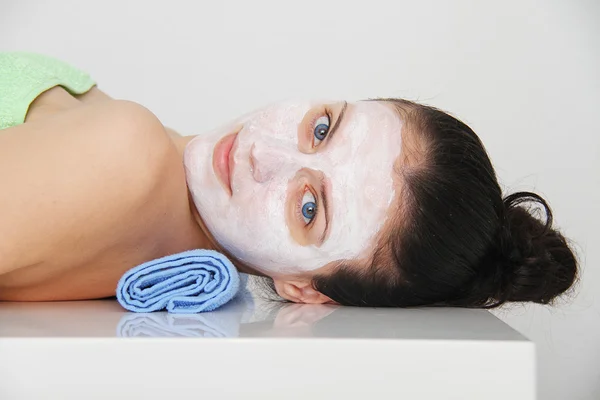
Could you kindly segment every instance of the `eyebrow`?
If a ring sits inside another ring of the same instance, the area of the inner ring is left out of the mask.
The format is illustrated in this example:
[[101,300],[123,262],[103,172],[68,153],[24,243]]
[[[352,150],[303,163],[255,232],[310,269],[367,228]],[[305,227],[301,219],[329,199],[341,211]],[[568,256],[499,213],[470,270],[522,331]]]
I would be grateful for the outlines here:
[[328,202],[329,191],[326,188],[325,176],[323,176],[321,184],[320,192],[320,196],[322,200],[323,204],[325,219],[325,229],[323,229],[323,232],[318,239],[319,246],[322,245],[325,239],[326,235],[329,230],[329,224],[330,216]]
[[348,105],[348,101],[344,101],[344,104],[337,119],[335,123],[331,129],[328,136],[328,142],[332,141],[335,134],[337,132],[343,118]]

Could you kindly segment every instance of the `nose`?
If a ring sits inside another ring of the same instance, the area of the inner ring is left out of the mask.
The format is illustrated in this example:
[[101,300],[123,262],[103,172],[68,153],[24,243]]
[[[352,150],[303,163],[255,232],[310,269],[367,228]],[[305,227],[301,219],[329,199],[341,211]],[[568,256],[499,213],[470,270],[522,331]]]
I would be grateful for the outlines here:
[[285,161],[288,157],[285,153],[284,149],[260,142],[256,142],[251,146],[250,153],[250,166],[251,172],[256,182],[263,183],[272,179],[278,171],[281,171],[284,166]]

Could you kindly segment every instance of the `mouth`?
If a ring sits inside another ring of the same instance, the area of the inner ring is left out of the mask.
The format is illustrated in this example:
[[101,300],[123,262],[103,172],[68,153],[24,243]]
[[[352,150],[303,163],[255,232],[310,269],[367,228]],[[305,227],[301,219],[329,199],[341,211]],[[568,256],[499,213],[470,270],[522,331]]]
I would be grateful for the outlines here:
[[220,139],[214,147],[213,156],[213,170],[219,181],[229,196],[232,196],[231,178],[235,165],[233,157],[237,148],[237,137],[241,128],[232,133],[227,135]]

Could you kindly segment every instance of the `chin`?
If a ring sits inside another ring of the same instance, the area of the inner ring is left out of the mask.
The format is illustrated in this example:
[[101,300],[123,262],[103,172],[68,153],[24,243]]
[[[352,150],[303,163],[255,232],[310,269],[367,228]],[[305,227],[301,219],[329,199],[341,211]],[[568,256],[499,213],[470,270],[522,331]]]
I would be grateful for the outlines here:
[[189,142],[185,148],[183,156],[183,160],[188,186],[193,195],[200,190],[213,190],[218,183],[212,169],[212,151],[214,147],[215,141],[214,137],[210,137],[202,135],[199,135]]

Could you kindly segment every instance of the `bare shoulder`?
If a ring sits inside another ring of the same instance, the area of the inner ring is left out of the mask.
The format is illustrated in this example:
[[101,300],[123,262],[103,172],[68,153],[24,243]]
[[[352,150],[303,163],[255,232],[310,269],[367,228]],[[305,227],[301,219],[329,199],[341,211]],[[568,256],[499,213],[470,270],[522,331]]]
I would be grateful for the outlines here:
[[119,100],[109,100],[75,107],[47,118],[0,131],[0,182],[4,192],[12,196],[0,196],[0,253],[0,276],[21,268],[51,262],[52,266],[31,279],[44,279],[76,264],[100,258],[106,249],[128,246],[134,247],[148,237],[148,228],[160,222],[161,216],[157,209],[171,207],[175,201],[184,204],[180,199],[185,191],[185,175],[177,151],[161,123],[153,113],[137,103]]

